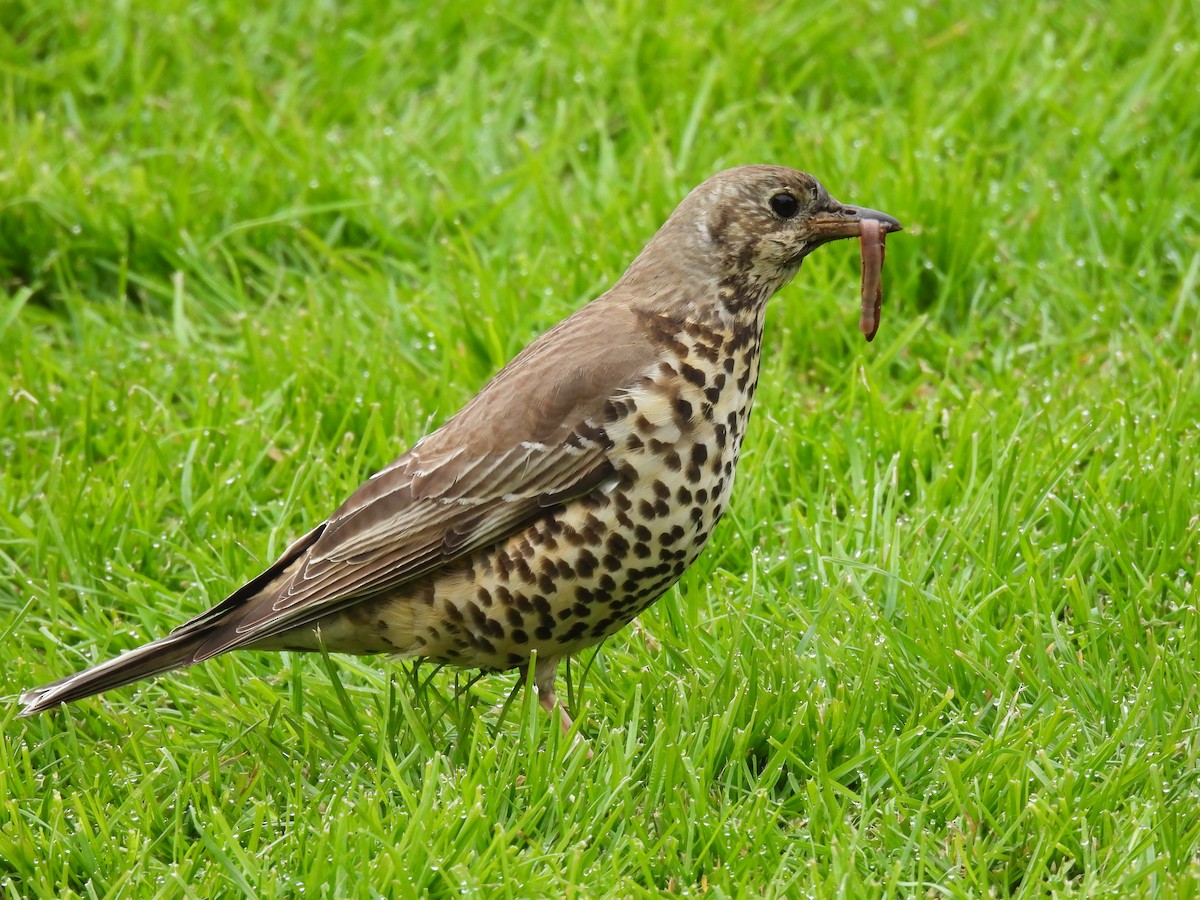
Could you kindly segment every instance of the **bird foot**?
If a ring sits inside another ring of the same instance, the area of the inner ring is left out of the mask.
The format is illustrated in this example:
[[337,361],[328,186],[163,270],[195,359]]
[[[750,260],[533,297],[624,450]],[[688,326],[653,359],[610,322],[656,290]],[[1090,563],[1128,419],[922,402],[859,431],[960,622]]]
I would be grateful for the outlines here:
[[[561,703],[553,693],[543,694],[539,689],[539,704],[553,717],[558,715],[564,735],[570,734],[574,723],[565,704]],[[572,738],[572,747],[585,749],[587,759],[591,760],[594,754],[587,740],[580,732],[576,731]]]
[[573,726],[573,720],[565,704],[559,700],[553,690],[547,691],[537,688],[540,704],[552,718],[559,717],[564,734],[569,732]]
[[[553,718],[558,718],[564,734],[570,734],[574,723],[566,705],[557,698],[554,685],[557,666],[557,659],[538,660],[535,671],[535,688],[538,694],[539,704]],[[573,745],[585,747],[589,761],[594,755],[586,740],[577,730],[573,739]]]

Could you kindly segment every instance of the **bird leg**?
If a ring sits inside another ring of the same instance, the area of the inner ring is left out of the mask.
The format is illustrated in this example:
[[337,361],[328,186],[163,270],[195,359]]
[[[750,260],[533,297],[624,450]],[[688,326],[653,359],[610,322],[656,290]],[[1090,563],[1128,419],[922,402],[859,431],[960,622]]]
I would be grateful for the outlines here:
[[557,656],[548,656],[544,658],[538,657],[534,672],[534,684],[537,691],[540,705],[553,717],[560,716],[561,725],[564,733],[569,732],[574,723],[565,704],[556,697],[555,684],[558,660]]

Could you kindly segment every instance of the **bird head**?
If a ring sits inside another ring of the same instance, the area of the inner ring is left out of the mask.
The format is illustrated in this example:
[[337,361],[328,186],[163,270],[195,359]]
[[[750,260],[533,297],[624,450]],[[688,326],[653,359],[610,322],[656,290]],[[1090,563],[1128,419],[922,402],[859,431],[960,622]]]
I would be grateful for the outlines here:
[[886,234],[903,228],[895,218],[877,210],[836,201],[818,180],[807,173],[784,167],[756,165],[736,168],[719,173],[697,187],[676,212],[694,218],[702,245],[706,243],[724,282],[746,295],[745,299],[766,300],[794,276],[804,258],[815,248],[831,241],[859,236],[862,221],[876,219]]
[[[759,308],[796,274],[806,254],[829,241],[859,236],[863,220],[877,219],[885,233],[902,230],[899,221],[881,211],[836,201],[818,180],[805,172],[780,166],[748,165],[723,171],[706,180],[689,193],[627,272],[626,280],[640,282],[653,292],[684,283],[707,285],[727,313]],[[704,304],[697,296],[691,302]]]

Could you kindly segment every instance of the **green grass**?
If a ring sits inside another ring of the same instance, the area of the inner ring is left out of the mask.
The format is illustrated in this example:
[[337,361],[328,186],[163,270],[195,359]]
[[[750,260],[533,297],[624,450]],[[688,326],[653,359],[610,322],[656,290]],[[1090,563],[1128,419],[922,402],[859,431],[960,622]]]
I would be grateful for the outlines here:
[[[1194,3],[688,4],[445,4],[441,13],[363,3],[2,2],[0,7],[0,724],[0,885],[8,897],[245,896],[761,896],[1195,895],[1200,888],[1200,638],[1196,579],[1200,538],[1200,28]],[[367,476],[453,411],[530,338],[607,287],[689,187],[721,168],[750,161],[790,164],[816,173],[838,198],[887,210],[909,226],[889,243],[883,328],[871,346],[857,335],[857,249],[849,242],[822,249],[771,307],[760,392],[732,508],[702,560],[659,605],[572,670],[572,704],[595,756],[589,761],[527,700],[499,713],[514,676],[481,679],[379,660],[240,654],[30,720],[16,720],[16,693],[162,634],[249,577]]]

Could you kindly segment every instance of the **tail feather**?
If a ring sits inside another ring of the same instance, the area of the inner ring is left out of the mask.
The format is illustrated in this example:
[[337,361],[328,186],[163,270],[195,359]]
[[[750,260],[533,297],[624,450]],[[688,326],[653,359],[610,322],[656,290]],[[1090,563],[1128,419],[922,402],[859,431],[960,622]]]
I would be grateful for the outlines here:
[[29,716],[61,704],[77,700],[175,669],[184,668],[236,647],[253,645],[255,639],[240,635],[230,640],[222,640],[219,648],[202,650],[213,638],[235,630],[237,625],[257,608],[255,604],[270,603],[280,585],[284,584],[325,529],[327,523],[322,523],[289,546],[275,563],[259,575],[235,591],[220,603],[177,628],[165,637],[129,651],[113,659],[60,680],[25,692],[18,698],[23,707],[19,716]]
[[129,651],[115,658],[57,681],[25,692],[19,698],[22,707],[19,716],[30,716],[58,705],[80,699],[168,671],[192,665],[196,649],[206,635],[188,634],[173,634]]

